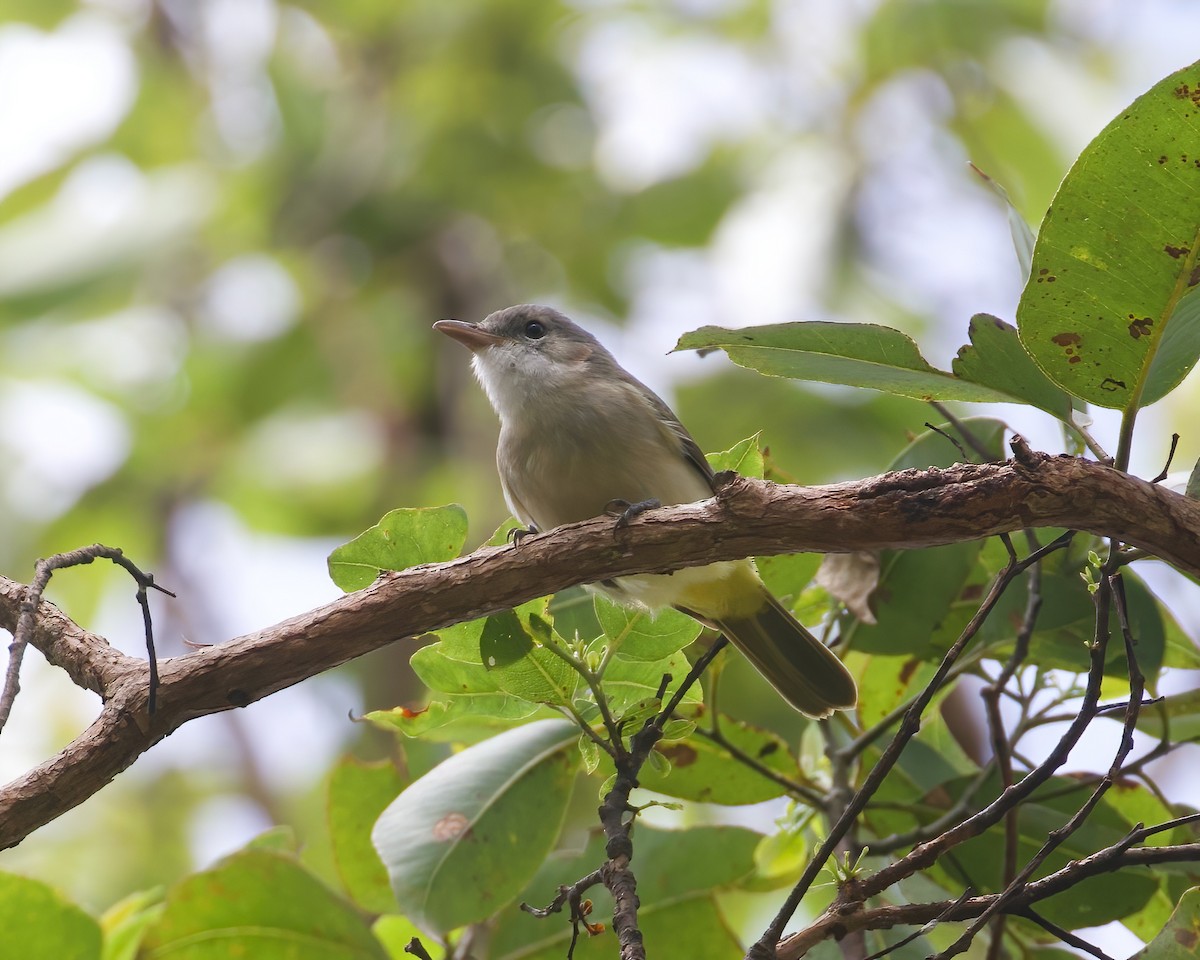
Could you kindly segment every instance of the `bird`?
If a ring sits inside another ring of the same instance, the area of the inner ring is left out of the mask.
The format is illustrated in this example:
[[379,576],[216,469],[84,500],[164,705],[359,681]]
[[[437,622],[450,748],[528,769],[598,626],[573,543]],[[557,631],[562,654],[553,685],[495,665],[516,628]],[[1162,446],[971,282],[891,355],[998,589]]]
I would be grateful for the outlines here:
[[[626,371],[594,336],[553,307],[521,303],[493,312],[479,323],[445,318],[432,327],[470,349],[472,368],[501,423],[496,459],[505,502],[529,535],[619,510],[618,526],[648,508],[706,500],[713,495],[715,473],[688,430],[660,397]],[[665,574],[626,575],[595,586],[625,605],[654,611],[671,606],[725,635],[788,703],[808,717],[822,718],[857,705],[857,689],[853,677],[836,654],[804,628],[763,583],[751,559],[710,563]]]

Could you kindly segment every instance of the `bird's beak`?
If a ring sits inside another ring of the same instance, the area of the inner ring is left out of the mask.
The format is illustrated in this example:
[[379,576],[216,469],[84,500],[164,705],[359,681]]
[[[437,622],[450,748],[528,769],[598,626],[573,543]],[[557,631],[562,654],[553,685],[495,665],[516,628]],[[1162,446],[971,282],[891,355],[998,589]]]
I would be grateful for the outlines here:
[[434,323],[433,328],[447,335],[461,343],[474,353],[501,342],[505,339],[487,331],[475,323],[452,319],[443,319]]

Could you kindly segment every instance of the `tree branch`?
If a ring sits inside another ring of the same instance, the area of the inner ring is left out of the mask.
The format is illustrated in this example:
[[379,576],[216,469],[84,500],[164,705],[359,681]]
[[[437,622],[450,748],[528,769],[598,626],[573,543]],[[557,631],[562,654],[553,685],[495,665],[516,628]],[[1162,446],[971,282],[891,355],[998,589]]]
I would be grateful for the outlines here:
[[[147,711],[147,664],[113,650],[104,640],[81,629],[48,603],[41,603],[31,643],[81,685],[106,700],[98,719],[62,752],[0,790],[0,848],[8,847],[96,792],[144,752],[190,719],[244,705],[389,643],[497,611],[576,584],[643,572],[672,570],[714,561],[798,551],[838,552],[885,548],[916,548],[970,540],[1026,527],[1065,526],[1129,542],[1200,577],[1200,503],[1100,464],[1034,453],[1014,438],[1017,459],[1005,463],[903,471],[861,481],[808,488],[735,477],[710,500],[648,512],[614,535],[611,518],[599,518],[525,539],[519,547],[485,548],[457,560],[386,575],[368,588],[265,629],[161,663],[157,713]],[[13,629],[25,587],[0,577],[0,626]]]

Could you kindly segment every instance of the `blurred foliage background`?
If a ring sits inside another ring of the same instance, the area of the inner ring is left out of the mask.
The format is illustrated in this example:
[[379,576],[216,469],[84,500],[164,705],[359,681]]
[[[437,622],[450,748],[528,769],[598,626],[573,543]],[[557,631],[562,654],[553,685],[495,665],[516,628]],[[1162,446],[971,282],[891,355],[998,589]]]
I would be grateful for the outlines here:
[[[593,329],[633,371],[670,398],[705,450],[720,450],[761,429],[780,473],[811,484],[880,472],[932,413],[921,404],[830,387],[804,389],[735,369],[720,357],[663,356],[691,328],[822,318],[886,322],[912,333],[935,364],[946,368],[976,310],[1011,319],[1021,283],[1002,208],[966,165],[968,158],[1004,185],[1030,223],[1038,223],[1073,155],[1132,96],[1197,55],[1200,13],[1192,4],[1019,0],[670,0],[461,0],[310,0],[1,0],[0,22],[0,573],[26,581],[36,557],[96,541],[118,546],[181,596],[155,611],[163,656],[265,625],[338,595],[325,576],[324,555],[394,506],[463,502],[479,543],[505,518],[492,463],[495,425],[460,349],[429,331],[438,317],[476,318],[515,301],[553,302]],[[0,857],[0,867],[45,877],[93,909],[209,861],[274,823],[293,823],[321,862],[321,777],[341,749],[376,755],[389,747],[346,716],[421,698],[403,643],[250,708],[190,724],[90,802]],[[60,747],[88,722],[96,704],[31,655],[13,721],[0,743],[0,773],[10,779]],[[142,643],[132,584],[100,567],[59,574],[49,594],[75,617],[131,653]],[[1137,468],[1157,473],[1172,425],[1200,401],[1194,382],[1147,414]],[[1042,447],[1060,443],[1053,427],[1012,419]],[[1200,438],[1183,436],[1178,464],[1196,462]]]

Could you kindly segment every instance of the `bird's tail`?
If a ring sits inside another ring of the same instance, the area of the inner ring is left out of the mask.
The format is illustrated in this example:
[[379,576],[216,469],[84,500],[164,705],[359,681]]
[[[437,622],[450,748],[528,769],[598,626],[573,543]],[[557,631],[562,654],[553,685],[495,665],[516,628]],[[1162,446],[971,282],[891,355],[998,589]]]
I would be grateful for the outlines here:
[[749,617],[731,617],[715,621],[713,625],[724,633],[786,700],[802,713],[815,718],[826,717],[836,710],[853,708],[857,701],[857,691],[854,679],[839,658],[799,623],[776,598],[764,590],[764,605]]

